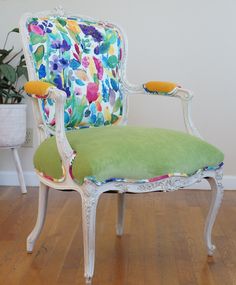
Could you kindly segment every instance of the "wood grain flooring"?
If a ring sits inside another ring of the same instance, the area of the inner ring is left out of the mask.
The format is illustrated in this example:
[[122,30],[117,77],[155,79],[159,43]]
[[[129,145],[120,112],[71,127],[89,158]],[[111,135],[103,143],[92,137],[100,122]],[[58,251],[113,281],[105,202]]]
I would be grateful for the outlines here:
[[[173,193],[157,193],[133,195],[127,195],[125,219],[125,231],[122,239],[115,236],[116,209],[116,195],[107,193],[103,195],[99,203],[97,219],[96,255],[95,274],[92,285],[229,285],[236,285],[236,191],[226,191],[221,209],[218,216],[213,235],[217,250],[214,258],[207,258],[202,236],[203,232],[204,222],[210,202],[210,191],[190,190],[183,190]],[[35,224],[38,192],[36,188],[29,188],[27,195],[22,195],[18,187],[0,187],[0,285],[83,285],[83,253],[81,219],[81,201],[79,195],[74,192],[62,192],[50,190],[48,211],[45,226],[32,254],[27,254],[25,250],[25,239]]]

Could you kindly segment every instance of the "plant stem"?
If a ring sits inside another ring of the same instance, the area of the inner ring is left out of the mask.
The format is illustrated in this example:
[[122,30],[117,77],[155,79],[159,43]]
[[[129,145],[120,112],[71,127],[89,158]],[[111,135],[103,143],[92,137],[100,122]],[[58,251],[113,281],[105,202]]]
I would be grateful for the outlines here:
[[5,43],[4,44],[3,49],[5,49],[7,42],[9,36],[11,32],[8,32],[7,36],[6,37]]

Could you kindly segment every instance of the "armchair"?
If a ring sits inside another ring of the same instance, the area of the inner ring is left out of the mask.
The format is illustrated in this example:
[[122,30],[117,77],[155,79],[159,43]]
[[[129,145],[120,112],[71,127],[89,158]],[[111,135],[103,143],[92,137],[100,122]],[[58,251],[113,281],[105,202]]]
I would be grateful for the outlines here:
[[[53,11],[33,14],[26,14],[21,18],[20,29],[30,80],[25,86],[26,91],[32,99],[34,112],[39,134],[40,144],[34,156],[34,167],[40,181],[39,194],[38,217],[35,227],[27,239],[27,251],[31,252],[44,224],[49,188],[60,190],[73,190],[78,192],[82,199],[82,210],[84,253],[84,268],[86,284],[91,284],[94,271],[95,249],[95,232],[96,208],[101,194],[107,191],[118,192],[118,204],[117,235],[123,235],[125,192],[144,193],[155,191],[172,191],[192,185],[204,179],[209,181],[212,191],[212,201],[205,227],[205,240],[208,254],[213,255],[215,247],[212,243],[211,234],[214,222],[223,197],[222,175],[223,171],[223,153],[203,140],[191,120],[190,111],[192,96],[191,92],[182,88],[176,84],[168,82],[151,82],[141,85],[131,85],[125,78],[125,67],[127,54],[124,34],[118,27],[112,24],[82,17],[65,14],[61,8]],[[127,96],[138,94],[171,97],[181,99],[187,133],[163,129],[135,127],[127,126]]]

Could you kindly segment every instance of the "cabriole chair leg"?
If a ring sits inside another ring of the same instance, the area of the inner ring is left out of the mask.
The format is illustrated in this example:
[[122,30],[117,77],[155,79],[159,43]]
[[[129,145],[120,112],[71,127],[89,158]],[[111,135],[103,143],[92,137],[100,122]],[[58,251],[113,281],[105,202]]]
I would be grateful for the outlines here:
[[95,192],[93,197],[93,194],[89,195],[82,194],[82,209],[83,231],[84,253],[84,274],[86,282],[86,285],[91,285],[92,283],[92,278],[94,273],[95,253],[95,244],[96,222],[96,211],[99,198],[99,195],[96,194],[96,190],[94,190]]
[[37,220],[35,226],[33,230],[30,234],[27,239],[27,251],[28,253],[32,253],[35,242],[40,234],[44,224],[46,214],[48,197],[48,193],[49,187],[44,184],[40,182],[39,191],[38,209],[38,213]]
[[117,223],[116,232],[118,236],[122,236],[123,232],[124,222],[124,218],[125,202],[125,193],[118,193],[118,206]]
[[204,233],[205,241],[208,253],[209,256],[213,256],[216,247],[212,243],[212,229],[219,209],[223,198],[223,193],[224,191],[222,183],[222,175],[220,175],[216,174],[216,178],[211,177],[207,179],[211,187],[212,193],[212,199],[210,209],[206,220]]

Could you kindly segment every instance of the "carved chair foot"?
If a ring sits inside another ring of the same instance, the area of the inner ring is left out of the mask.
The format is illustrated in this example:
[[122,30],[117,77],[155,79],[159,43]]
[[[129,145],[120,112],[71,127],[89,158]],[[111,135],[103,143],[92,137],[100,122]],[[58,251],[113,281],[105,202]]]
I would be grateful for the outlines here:
[[87,278],[85,279],[86,281],[86,285],[92,285],[92,278]]
[[123,234],[123,226],[119,226],[117,225],[116,231],[116,235],[119,237],[121,237]]
[[34,246],[35,242],[30,240],[28,237],[26,244],[27,253],[32,253],[33,251]]
[[209,257],[213,256],[216,249],[216,246],[214,245],[210,245],[212,246],[208,247],[208,256],[211,256]]

